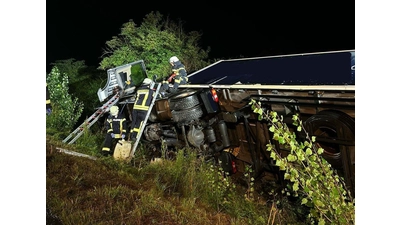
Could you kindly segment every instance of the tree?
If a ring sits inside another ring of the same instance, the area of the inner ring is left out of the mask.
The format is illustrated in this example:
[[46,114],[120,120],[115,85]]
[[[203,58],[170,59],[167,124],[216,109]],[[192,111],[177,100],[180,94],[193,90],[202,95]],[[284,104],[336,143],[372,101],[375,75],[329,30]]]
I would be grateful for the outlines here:
[[84,107],[81,118],[80,117],[79,122],[83,122],[86,117],[91,115],[94,111],[96,107],[100,106],[100,103],[97,97],[97,90],[102,87],[107,80],[107,72],[90,67],[85,64],[85,61],[78,61],[73,58],[65,60],[58,60],[51,64],[58,69],[61,74],[67,74],[69,82],[68,84],[69,92],[78,97],[85,107]]
[[52,106],[52,113],[46,117],[46,128],[54,129],[60,132],[69,132],[74,126],[80,117],[82,113],[83,109],[83,104],[75,97],[70,94],[68,86],[69,80],[67,75],[60,72],[58,68],[55,65],[46,79],[49,89]]
[[187,72],[189,73],[202,68],[208,65],[207,58],[208,58],[209,48],[206,50],[201,49],[198,44],[201,34],[195,30],[186,34],[181,23],[177,23],[168,19],[164,19],[163,15],[158,12],[150,12],[144,19],[141,25],[137,26],[132,20],[122,25],[121,32],[118,36],[114,36],[111,40],[106,42],[106,47],[103,53],[102,60],[99,68],[104,69],[115,67],[139,60],[144,60],[150,77],[157,74],[159,78],[169,76],[170,70],[170,65],[167,60],[172,56],[177,56],[185,64]]

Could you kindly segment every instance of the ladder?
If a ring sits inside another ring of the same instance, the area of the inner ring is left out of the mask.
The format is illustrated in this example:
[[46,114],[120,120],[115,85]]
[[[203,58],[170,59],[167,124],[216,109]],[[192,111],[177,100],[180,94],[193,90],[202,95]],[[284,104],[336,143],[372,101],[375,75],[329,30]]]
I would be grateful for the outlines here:
[[142,135],[144,130],[146,126],[147,121],[150,115],[156,99],[158,95],[161,86],[161,82],[160,84],[159,82],[156,90],[153,94],[153,98],[150,106],[149,107],[148,111],[144,120],[141,127],[140,128],[139,132],[137,135],[135,143],[132,146],[132,148],[130,153],[130,157],[131,159],[134,155],[137,147]]
[[111,107],[115,105],[118,102],[119,98],[119,93],[117,93],[102,106],[97,109],[94,114],[93,114],[87,119],[62,141],[64,143],[68,142],[68,144],[72,144],[73,143],[82,135],[85,128],[89,128],[105,113],[109,111]]

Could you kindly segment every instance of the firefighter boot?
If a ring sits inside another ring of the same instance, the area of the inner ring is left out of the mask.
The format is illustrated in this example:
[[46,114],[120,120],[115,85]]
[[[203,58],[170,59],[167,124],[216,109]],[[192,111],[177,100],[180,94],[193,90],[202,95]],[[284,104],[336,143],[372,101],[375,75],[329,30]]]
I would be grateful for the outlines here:
[[103,156],[107,156],[106,157],[111,155],[111,152],[110,151],[102,150],[101,153]]

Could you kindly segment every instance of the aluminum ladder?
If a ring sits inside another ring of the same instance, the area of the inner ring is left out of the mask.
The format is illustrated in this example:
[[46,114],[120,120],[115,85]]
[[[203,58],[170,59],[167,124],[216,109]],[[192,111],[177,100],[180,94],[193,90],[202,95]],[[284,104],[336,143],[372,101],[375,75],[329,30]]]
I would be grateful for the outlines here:
[[84,132],[85,128],[89,129],[103,114],[109,111],[111,107],[118,103],[119,97],[119,93],[117,93],[102,106],[100,107],[88,118],[61,142],[70,144],[74,143]]
[[140,128],[139,132],[137,135],[135,143],[132,146],[132,148],[130,154],[130,158],[133,158],[134,155],[137,147],[142,135],[144,130],[146,126],[147,121],[150,115],[156,99],[157,99],[158,94],[161,87],[161,83],[158,83],[157,89],[156,90],[153,94],[153,98],[151,104],[144,120],[141,127]]

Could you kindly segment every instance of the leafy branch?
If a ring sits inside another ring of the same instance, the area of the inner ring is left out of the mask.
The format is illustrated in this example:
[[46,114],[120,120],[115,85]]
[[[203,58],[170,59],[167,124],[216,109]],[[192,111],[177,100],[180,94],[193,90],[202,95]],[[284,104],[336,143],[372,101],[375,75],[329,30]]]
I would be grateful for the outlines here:
[[[297,141],[296,132],[292,131],[283,121],[283,116],[279,116],[277,112],[273,111],[264,111],[260,102],[256,102],[255,100],[251,100],[250,104],[254,113],[258,114],[258,120],[267,120],[270,124],[269,131],[273,133],[273,140],[290,149],[290,153],[287,156],[283,157],[270,141],[267,145],[267,149],[270,153],[270,157],[274,160],[275,164],[280,170],[284,171],[284,179],[290,181],[290,191],[294,193],[294,196],[298,197],[299,193],[304,197],[301,202],[311,208],[309,217],[313,223],[316,219],[319,224],[354,224],[355,212],[355,203],[348,190],[346,189],[342,178],[337,175],[330,165],[321,155],[325,150],[315,143],[316,137],[310,135],[306,132],[302,122],[297,114],[292,117],[294,126],[296,126],[296,131],[301,133],[302,129],[306,133],[306,137],[304,142]],[[286,195],[291,195],[288,190]]]

